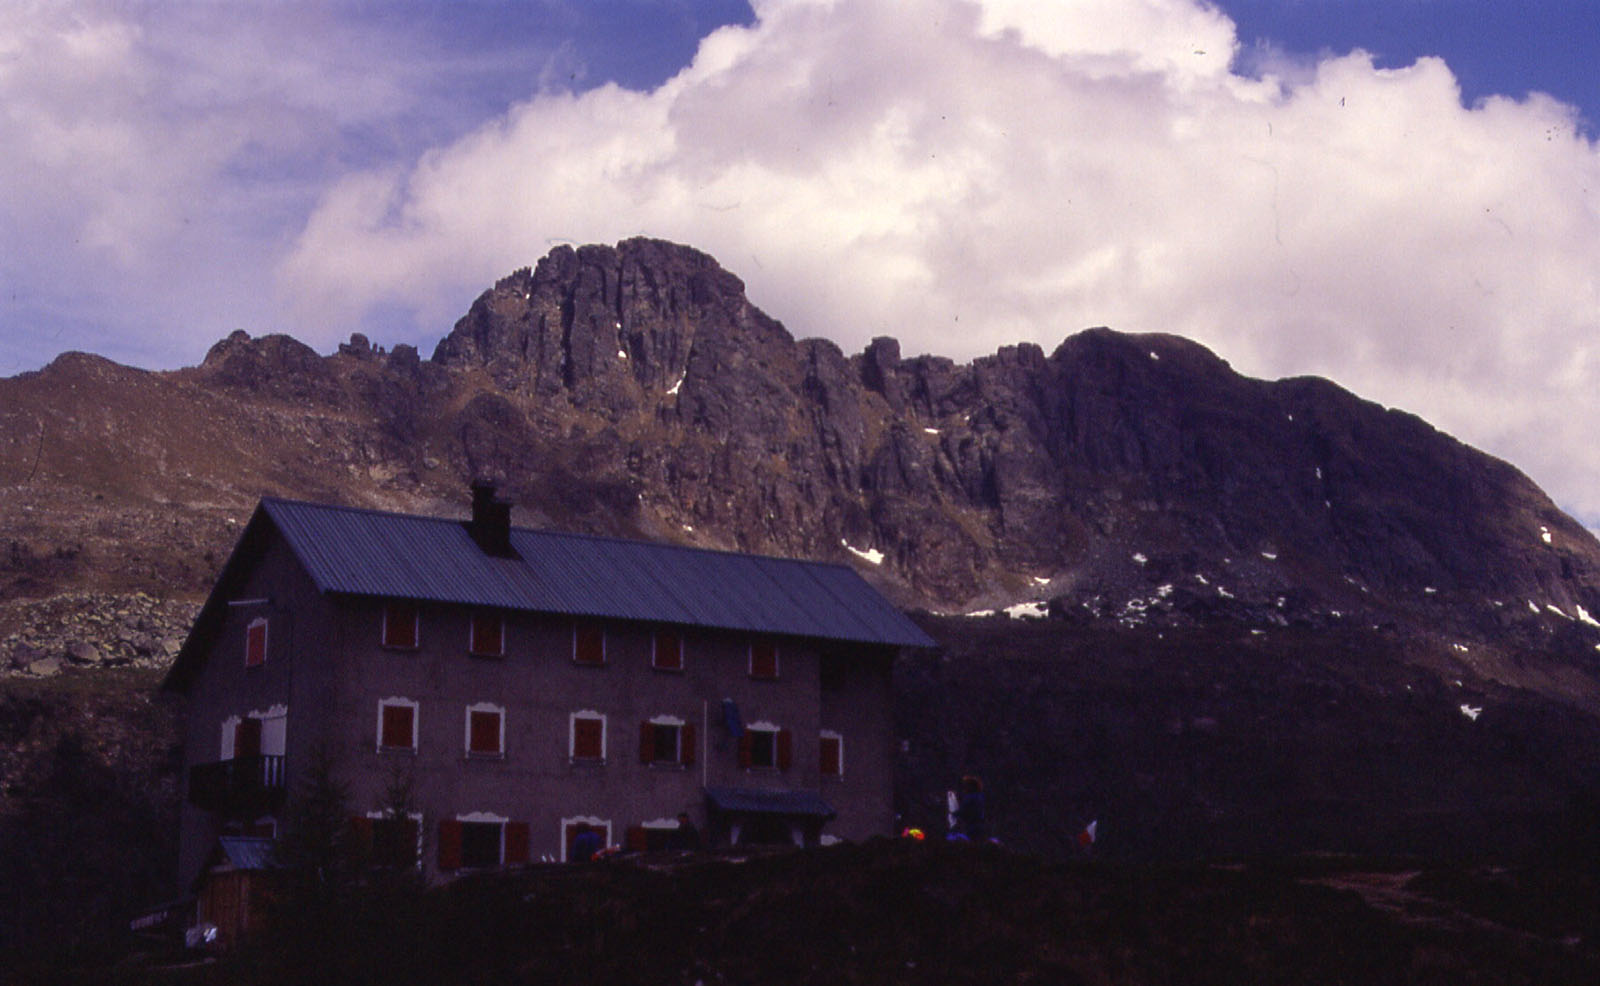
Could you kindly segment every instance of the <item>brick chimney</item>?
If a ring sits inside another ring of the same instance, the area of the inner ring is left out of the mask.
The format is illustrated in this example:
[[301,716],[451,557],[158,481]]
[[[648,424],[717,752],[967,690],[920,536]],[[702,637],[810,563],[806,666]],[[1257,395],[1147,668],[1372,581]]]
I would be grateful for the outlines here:
[[493,481],[481,479],[472,482],[472,517],[467,526],[470,535],[484,553],[497,557],[516,557],[510,542],[510,526],[511,504],[496,497],[497,486]]

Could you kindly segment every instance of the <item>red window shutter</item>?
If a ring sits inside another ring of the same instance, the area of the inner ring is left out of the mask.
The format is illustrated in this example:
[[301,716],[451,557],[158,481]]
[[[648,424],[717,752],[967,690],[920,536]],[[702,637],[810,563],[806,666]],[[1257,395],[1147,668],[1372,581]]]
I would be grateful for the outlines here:
[[601,759],[603,755],[603,720],[590,718],[581,718],[574,721],[574,745],[573,754],[575,758],[590,759]]
[[373,820],[364,816],[351,816],[349,823],[355,850],[362,853],[367,853],[372,850],[374,842],[374,829]]
[[682,763],[687,766],[695,764],[697,750],[696,727],[693,722],[688,722],[681,728],[680,737],[681,750],[680,757]]
[[750,676],[756,678],[769,679],[778,677],[778,659],[776,646],[772,641],[754,641],[750,648]]
[[839,776],[841,772],[841,741],[835,737],[822,737],[820,741],[820,773],[824,776]]
[[752,764],[752,746],[753,742],[751,733],[747,730],[740,735],[738,749],[738,765],[742,768],[750,768]]
[[776,736],[776,766],[781,770],[788,770],[792,763],[792,732],[787,729],[780,729]]
[[575,628],[574,659],[578,664],[603,665],[605,660],[604,645],[605,636],[603,628],[593,625],[580,625]]
[[501,713],[495,711],[475,710],[470,713],[470,738],[469,753],[484,754],[492,755],[501,753]]
[[266,619],[257,619],[248,626],[246,632],[245,667],[255,667],[264,664],[266,660],[267,636],[267,629],[268,625]]
[[477,613],[471,616],[469,638],[469,650],[471,654],[482,656],[501,656],[504,652],[504,620],[498,613]]
[[508,822],[505,827],[505,863],[509,865],[527,863],[530,855],[529,846],[529,824],[521,822]]
[[385,646],[412,650],[418,646],[418,626],[419,618],[417,606],[406,604],[391,604],[385,607],[384,616],[383,642]]
[[261,756],[262,730],[262,721],[257,718],[245,718],[240,720],[235,730],[234,757],[238,759],[253,758]]
[[414,707],[399,705],[386,705],[382,707],[381,732],[381,746],[388,748],[414,748]]
[[654,667],[666,670],[682,670],[682,639],[676,631],[662,629],[656,631],[654,643]]
[[439,830],[439,868],[446,870],[454,870],[462,867],[462,842],[463,830],[461,821],[448,819],[440,821]]
[[655,741],[655,728],[653,723],[645,721],[641,723],[640,740],[640,763],[649,764],[654,761]]

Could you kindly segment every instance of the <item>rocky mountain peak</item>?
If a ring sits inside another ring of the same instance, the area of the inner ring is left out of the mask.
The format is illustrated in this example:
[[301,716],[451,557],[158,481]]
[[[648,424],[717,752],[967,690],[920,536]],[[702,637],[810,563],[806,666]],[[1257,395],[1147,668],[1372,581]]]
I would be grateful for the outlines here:
[[[103,475],[168,504],[196,495],[235,516],[264,492],[431,511],[456,509],[469,478],[494,475],[530,523],[849,562],[905,603],[954,612],[1024,604],[1091,621],[1195,623],[1225,617],[1263,625],[1397,622],[1438,633],[1566,640],[1586,648],[1600,605],[1600,545],[1511,466],[1464,446],[1411,415],[1381,408],[1321,379],[1250,380],[1202,346],[1172,335],[1128,335],[1100,327],[1071,335],[1052,351],[1021,343],[964,364],[931,354],[905,358],[896,339],[880,337],[852,356],[825,340],[798,340],[747,300],[742,282],[705,253],[659,240],[633,239],[611,246],[558,247],[484,291],[426,361],[407,345],[387,351],[358,335],[326,358],[287,336],[231,334],[197,368],[165,374],[113,374],[68,360],[0,384],[20,436],[0,465],[33,481],[5,509],[43,486],[94,487]],[[62,381],[92,373],[101,407],[91,413],[63,398]],[[162,447],[150,461],[125,450]],[[69,424],[78,413],[104,428]]]

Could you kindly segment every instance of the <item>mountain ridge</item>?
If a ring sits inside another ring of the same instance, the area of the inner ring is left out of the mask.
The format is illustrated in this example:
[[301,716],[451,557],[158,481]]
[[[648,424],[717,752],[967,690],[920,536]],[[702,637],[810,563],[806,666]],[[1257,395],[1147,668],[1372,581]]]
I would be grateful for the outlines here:
[[742,281],[704,252],[658,240],[632,239],[613,246],[560,247],[486,289],[425,360],[408,344],[384,350],[358,334],[326,357],[286,335],[228,335],[195,368],[137,371],[88,354],[66,353],[42,370],[0,380],[0,515],[12,533],[0,567],[0,587],[14,599],[82,589],[198,596],[209,583],[238,523],[263,493],[405,511],[460,514],[468,479],[494,477],[519,508],[518,523],[852,563],[904,606],[961,613],[1019,605],[1087,621],[1404,626],[1438,636],[1574,652],[1600,643],[1600,543],[1511,465],[1468,447],[1406,412],[1382,408],[1318,377],[1253,380],[1198,343],[1175,336],[1091,329],[1068,336],[1052,353],[1024,342],[963,364],[935,355],[904,356],[887,336],[848,356],[826,339],[796,339],[746,298]]

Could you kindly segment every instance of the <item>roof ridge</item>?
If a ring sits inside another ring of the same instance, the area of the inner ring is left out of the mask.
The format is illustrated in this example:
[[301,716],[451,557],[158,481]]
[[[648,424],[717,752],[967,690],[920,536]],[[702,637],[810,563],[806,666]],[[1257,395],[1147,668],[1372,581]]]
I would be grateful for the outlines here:
[[[651,547],[712,555],[764,560],[841,569],[859,575],[855,568],[846,562],[800,558],[733,549],[688,545],[673,542],[611,535],[566,531],[537,527],[513,525],[511,534],[524,533],[538,536],[571,538],[629,545],[647,545]],[[471,517],[448,517],[339,504],[321,503],[285,497],[264,495],[259,499],[262,504],[271,503],[308,508],[418,521],[453,524],[468,523]]]

